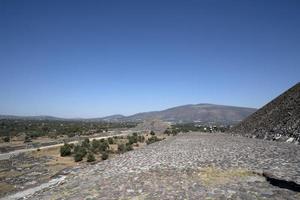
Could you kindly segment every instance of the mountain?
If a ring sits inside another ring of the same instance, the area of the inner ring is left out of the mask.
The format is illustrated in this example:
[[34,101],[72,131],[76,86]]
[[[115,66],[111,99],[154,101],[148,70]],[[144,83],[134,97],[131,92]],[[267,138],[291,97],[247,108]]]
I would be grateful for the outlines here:
[[87,119],[84,121],[104,121],[115,122],[122,121],[125,117],[124,115],[116,114],[117,115],[112,115],[100,118],[93,118]]
[[23,120],[42,120],[40,121],[45,120],[68,120],[64,118],[55,117],[51,116],[43,116],[45,115],[37,116],[24,116],[8,115],[0,115],[0,119],[8,119]]
[[160,111],[156,111],[139,113],[129,116],[117,115],[113,115],[105,117],[100,118],[80,119],[69,119],[59,118],[47,116],[33,116],[29,117],[15,116],[8,116],[0,115],[0,119],[17,119],[40,120],[65,120],[88,121],[92,122],[103,121],[117,122],[132,121],[141,121],[154,119],[163,121],[172,122],[200,122],[207,123],[211,122],[214,123],[231,124],[239,122],[257,110],[253,108],[249,108],[230,106],[210,104],[192,104],[190,105],[186,105],[175,107]]
[[300,139],[300,82],[295,85],[251,115],[243,121],[231,129],[231,133],[242,135],[249,137],[253,137],[272,140],[277,140],[293,142],[299,143]]
[[206,122],[223,123],[230,124],[239,122],[257,110],[253,108],[249,108],[230,106],[210,104],[192,104],[190,105],[186,105],[175,107],[160,111],[147,112],[141,113],[126,117],[126,120],[137,121],[142,121],[148,119],[157,119],[165,121],[174,122],[201,122],[208,123]]

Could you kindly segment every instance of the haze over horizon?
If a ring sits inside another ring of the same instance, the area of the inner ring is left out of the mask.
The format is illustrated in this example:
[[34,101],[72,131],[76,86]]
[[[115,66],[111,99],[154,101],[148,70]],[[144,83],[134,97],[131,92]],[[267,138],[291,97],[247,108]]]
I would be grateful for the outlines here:
[[151,1],[147,2],[135,1],[31,1],[1,0],[0,5],[0,68],[1,72],[0,85],[0,114],[15,115],[46,115],[71,118],[80,117],[84,118],[99,117],[116,114],[130,115],[140,112],[161,110],[180,105],[206,103],[259,108],[298,82],[300,71],[300,2],[295,0],[281,1],[198,1]]

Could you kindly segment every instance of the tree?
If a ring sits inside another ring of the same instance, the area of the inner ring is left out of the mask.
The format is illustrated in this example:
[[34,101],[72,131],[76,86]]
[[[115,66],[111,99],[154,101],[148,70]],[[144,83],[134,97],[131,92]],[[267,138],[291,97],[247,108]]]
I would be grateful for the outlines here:
[[157,136],[153,136],[147,139],[149,140],[146,141],[147,145],[148,145],[155,142],[160,141],[162,140],[156,137]]
[[124,144],[119,144],[118,147],[118,152],[123,153],[124,153],[126,149],[124,148],[126,148]]
[[102,152],[102,157],[101,155],[102,160],[104,160],[108,159],[109,155],[107,152]]
[[32,142],[31,137],[27,135],[25,137],[24,143],[27,143]]
[[76,145],[74,148],[74,158],[75,162],[81,161],[83,158],[87,153],[86,149],[79,145]]
[[64,145],[60,147],[60,154],[62,157],[71,155],[71,146],[69,144],[65,143]]
[[154,136],[155,134],[155,132],[151,130],[150,135]]
[[90,147],[90,142],[88,138],[84,138],[86,139],[82,142],[82,147],[86,148],[87,149],[91,148]]
[[140,137],[139,135],[137,140],[142,143],[145,141],[145,137],[140,135]]
[[114,139],[110,137],[108,139],[108,143],[110,144],[114,144]]
[[130,151],[134,149],[133,148],[131,144],[130,143],[126,143],[126,148],[125,149],[126,151]]
[[79,153],[75,153],[74,156],[74,161],[77,162],[82,161],[82,160],[84,156],[81,156],[83,155]]
[[94,162],[96,160],[94,154],[90,152],[87,157],[87,162]]
[[3,141],[6,142],[10,142],[10,138],[7,136],[3,138]]
[[103,140],[105,141],[100,141],[99,148],[100,152],[105,152],[107,149],[108,151],[109,145],[107,141],[108,140]]

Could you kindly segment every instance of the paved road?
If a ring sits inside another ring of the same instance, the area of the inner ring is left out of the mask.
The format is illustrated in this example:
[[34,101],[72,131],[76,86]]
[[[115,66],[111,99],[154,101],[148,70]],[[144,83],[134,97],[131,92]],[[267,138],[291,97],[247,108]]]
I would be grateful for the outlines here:
[[76,173],[67,176],[64,183],[36,193],[29,199],[101,199],[105,200],[116,199],[219,199],[273,199],[277,200],[288,199],[300,199],[300,194],[292,190],[280,188],[269,183],[264,177],[252,172],[266,172],[275,177],[300,183],[300,146],[297,145],[232,136],[223,134],[211,134],[192,133],[173,137],[121,155],[88,167]]
[[[28,149],[22,149],[5,153],[0,154],[0,160],[4,160],[8,159],[12,156],[17,155],[20,153],[28,152],[32,151],[36,151],[38,148],[32,148]],[[90,140],[97,139],[97,140],[102,139],[106,139],[110,137],[119,136],[125,136],[129,134],[130,133],[124,133],[122,134],[114,135],[110,136],[94,137],[89,138]],[[39,148],[40,149],[44,149],[58,147],[63,145],[65,143],[60,143],[58,144],[52,145],[40,147]],[[77,141],[68,142],[71,144],[71,143],[75,144],[79,142]]]

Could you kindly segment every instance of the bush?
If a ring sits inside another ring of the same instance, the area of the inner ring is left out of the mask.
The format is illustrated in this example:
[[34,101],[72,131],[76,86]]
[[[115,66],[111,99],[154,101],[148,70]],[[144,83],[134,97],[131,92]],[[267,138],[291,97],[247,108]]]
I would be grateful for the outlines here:
[[168,129],[167,128],[164,132],[164,134],[168,135],[168,137],[171,133],[172,132]]
[[143,136],[138,136],[137,140],[139,140],[137,141],[143,143],[145,141],[145,137]]
[[60,147],[60,155],[63,157],[71,155],[71,146],[69,144],[65,143],[64,145]]
[[156,134],[154,133],[156,132],[152,131],[151,130],[150,135],[154,136]]
[[27,135],[25,137],[24,143],[27,143],[32,142],[31,137]]
[[118,147],[118,152],[123,153],[125,152],[126,148],[124,144],[119,144]]
[[79,153],[75,153],[74,157],[74,161],[77,162],[82,161],[82,160],[84,156],[83,155]]
[[100,141],[99,148],[100,152],[104,152],[108,150],[109,146],[109,145],[107,141],[107,140],[102,141],[104,142]]
[[161,141],[162,140],[156,137],[157,136],[153,136],[151,137],[146,141],[147,145],[151,144],[155,142]]
[[86,149],[81,146],[77,145],[76,147],[75,145],[74,151],[75,153],[78,152],[82,154],[83,154],[84,157],[87,153]]
[[95,139],[92,140],[91,148],[94,153],[97,153],[99,151],[100,141],[99,141]]
[[93,153],[89,153],[87,157],[87,162],[94,162],[96,160],[94,154]]
[[3,141],[6,142],[10,142],[10,138],[7,136],[3,138]]
[[110,137],[108,139],[108,143],[110,144],[114,144],[114,139]]
[[137,143],[137,136],[127,136],[128,142],[128,143],[132,144]]
[[133,148],[131,144],[130,143],[126,143],[126,148],[125,149],[126,151],[130,151],[134,149]]
[[104,160],[108,159],[109,155],[107,152],[102,152],[102,157],[101,155],[102,160]]
[[88,138],[86,138],[82,143],[82,147],[88,149],[90,148],[90,142]]

